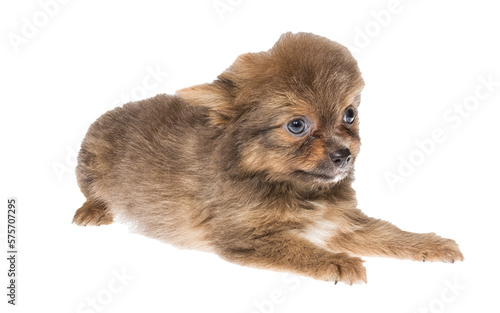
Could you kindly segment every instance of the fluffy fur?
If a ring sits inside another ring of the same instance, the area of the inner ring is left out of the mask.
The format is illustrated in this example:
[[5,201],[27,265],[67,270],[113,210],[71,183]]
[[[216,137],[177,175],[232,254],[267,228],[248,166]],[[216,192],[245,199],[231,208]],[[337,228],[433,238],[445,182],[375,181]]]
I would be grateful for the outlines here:
[[[422,261],[440,261],[451,262],[464,259],[455,241],[432,234],[421,234],[405,232],[385,221],[368,217],[357,209],[355,193],[351,186],[353,179],[353,165],[360,148],[357,115],[351,125],[344,118],[349,107],[356,114],[364,84],[356,62],[346,48],[325,38],[305,33],[285,33],[269,52],[243,54],[213,82],[179,90],[176,95],[161,95],[141,101],[129,103],[106,113],[91,125],[81,146],[76,172],[79,185],[87,200],[75,214],[74,223],[81,225],[111,224],[115,219],[134,223],[140,233],[180,247],[214,252],[228,261],[250,266],[290,272],[324,280],[352,283],[366,282],[366,271],[359,256],[381,256]],[[291,121],[298,118],[306,123],[307,131],[299,135],[292,133],[289,127]],[[342,165],[335,158],[335,152],[348,149],[350,156]]]

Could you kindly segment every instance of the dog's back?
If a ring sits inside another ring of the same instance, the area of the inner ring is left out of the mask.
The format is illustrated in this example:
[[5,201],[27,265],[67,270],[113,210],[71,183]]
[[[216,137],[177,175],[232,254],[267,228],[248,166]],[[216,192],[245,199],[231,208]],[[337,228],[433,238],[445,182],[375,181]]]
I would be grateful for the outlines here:
[[108,224],[117,219],[128,222],[133,221],[137,231],[170,243],[188,247],[195,243],[197,248],[205,242],[203,229],[198,229],[192,232],[183,232],[193,224],[191,209],[196,196],[195,191],[200,189],[196,166],[200,151],[207,142],[202,143],[200,134],[205,129],[206,109],[187,105],[177,96],[159,95],[153,98],[127,104],[104,114],[91,125],[80,149],[76,171],[78,184],[87,201],[75,215],[74,222],[81,225],[95,225]]

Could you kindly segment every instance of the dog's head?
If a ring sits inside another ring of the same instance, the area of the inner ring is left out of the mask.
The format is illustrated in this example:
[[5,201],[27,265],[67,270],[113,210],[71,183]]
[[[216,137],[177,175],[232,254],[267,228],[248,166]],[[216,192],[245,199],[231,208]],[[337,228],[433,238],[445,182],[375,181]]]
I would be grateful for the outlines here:
[[322,37],[306,33],[285,33],[268,52],[250,53],[239,56],[235,62],[212,83],[195,86],[178,91],[179,96],[191,104],[208,108],[211,126],[222,128],[222,151],[226,151],[224,158],[228,168],[243,175],[261,175],[272,181],[291,181],[309,184],[331,184],[341,181],[351,173],[360,145],[357,110],[360,100],[360,93],[364,85],[357,63],[345,47]]

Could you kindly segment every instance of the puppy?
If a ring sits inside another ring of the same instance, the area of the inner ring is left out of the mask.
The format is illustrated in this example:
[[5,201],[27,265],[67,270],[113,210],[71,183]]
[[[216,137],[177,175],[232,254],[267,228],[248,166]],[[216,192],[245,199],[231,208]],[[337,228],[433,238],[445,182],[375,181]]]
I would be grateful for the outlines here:
[[76,212],[73,222],[81,226],[110,224],[115,220],[133,224],[137,232],[179,247],[213,252],[226,260],[243,265],[293,273],[329,281],[351,283],[366,282],[366,273],[361,256],[377,256],[424,261],[452,262],[464,259],[455,241],[439,237],[433,233],[421,234],[406,232],[385,221],[368,217],[357,209],[355,192],[352,188],[354,163],[360,149],[358,107],[364,83],[356,62],[346,48],[325,38],[306,33],[285,33],[268,52],[243,54],[213,82],[179,90],[176,95],[160,95],[146,100],[129,103],[106,113],[90,126],[78,156],[77,181],[87,201]]

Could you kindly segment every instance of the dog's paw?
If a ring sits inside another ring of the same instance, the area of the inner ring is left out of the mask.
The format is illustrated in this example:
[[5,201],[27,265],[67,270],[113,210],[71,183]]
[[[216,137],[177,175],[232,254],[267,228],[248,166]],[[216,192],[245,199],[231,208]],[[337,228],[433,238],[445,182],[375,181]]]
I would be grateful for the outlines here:
[[366,269],[363,265],[363,260],[358,257],[352,257],[346,254],[336,254],[335,257],[327,261],[325,266],[325,270],[319,279],[336,282],[335,284],[340,281],[350,285],[355,284],[363,283],[367,283]]
[[427,235],[429,238],[425,241],[421,250],[418,257],[422,262],[431,261],[440,261],[448,263],[453,263],[456,261],[463,261],[464,259],[463,255],[460,250],[457,243],[454,240],[440,237],[432,233]]
[[94,226],[107,225],[113,223],[113,217],[111,213],[103,205],[88,201],[87,200],[81,208],[77,210],[75,214],[73,219],[73,223],[82,226],[87,226],[89,225]]

